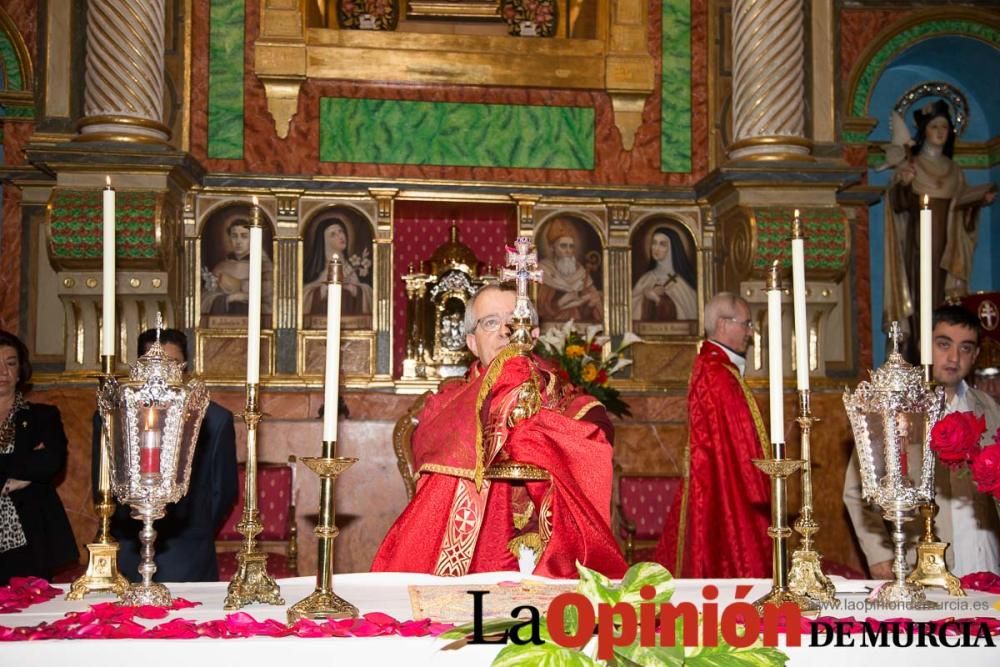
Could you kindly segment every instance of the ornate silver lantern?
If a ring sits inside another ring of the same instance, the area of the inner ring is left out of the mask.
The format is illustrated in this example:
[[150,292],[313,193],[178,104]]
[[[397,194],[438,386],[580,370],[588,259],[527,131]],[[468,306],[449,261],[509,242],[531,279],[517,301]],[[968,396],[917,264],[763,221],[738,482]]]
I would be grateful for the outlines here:
[[158,340],[131,365],[128,380],[108,382],[98,393],[98,404],[105,428],[109,428],[111,488],[118,501],[132,506],[132,516],[144,523],[140,536],[142,546],[139,570],[143,582],[131,585],[122,599],[122,604],[168,606],[172,596],[164,585],[151,582],[156,569],[154,561],[155,520],[163,517],[166,504],[178,501],[187,493],[195,449],[202,420],[209,401],[208,391],[200,381],[193,380],[185,384],[183,380],[184,363],[167,357]]
[[927,601],[921,584],[907,582],[906,541],[903,524],[913,518],[911,514],[919,504],[933,501],[935,493],[935,457],[930,447],[931,429],[944,413],[944,393],[942,388],[931,389],[925,381],[923,370],[906,362],[899,353],[900,332],[896,322],[889,328],[893,349],[884,365],[871,373],[871,380],[860,383],[855,392],[845,391],[844,402],[853,430],[860,467],[863,497],[882,508],[885,519],[893,524],[894,560],[893,569],[895,580],[883,586],[876,595],[877,602],[895,604],[913,609],[938,607],[934,603]]

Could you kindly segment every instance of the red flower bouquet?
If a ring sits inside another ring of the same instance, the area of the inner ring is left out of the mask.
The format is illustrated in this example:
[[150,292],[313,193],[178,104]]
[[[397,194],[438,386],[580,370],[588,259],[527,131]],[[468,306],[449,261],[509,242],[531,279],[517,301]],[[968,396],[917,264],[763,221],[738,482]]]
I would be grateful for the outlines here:
[[931,447],[941,462],[953,469],[969,463],[980,453],[979,442],[986,429],[985,418],[970,412],[955,412],[946,416],[935,424],[931,433]]
[[995,498],[1000,499],[1000,436],[994,443],[980,450],[975,459],[970,466],[973,478],[980,492],[992,494]]
[[994,443],[980,449],[979,442],[986,430],[985,418],[969,412],[956,412],[948,415],[939,421],[931,430],[931,448],[942,462],[955,470],[964,464],[968,465],[979,492],[990,494],[1000,502],[1000,429],[994,436]]

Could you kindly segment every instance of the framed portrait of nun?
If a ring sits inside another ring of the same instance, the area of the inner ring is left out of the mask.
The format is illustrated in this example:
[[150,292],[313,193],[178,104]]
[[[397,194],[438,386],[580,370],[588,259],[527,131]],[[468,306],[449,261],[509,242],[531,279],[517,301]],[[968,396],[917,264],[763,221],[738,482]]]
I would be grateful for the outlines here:
[[338,206],[319,211],[306,223],[303,234],[302,310],[304,329],[325,329],[327,308],[327,269],[329,262],[335,254],[341,258],[343,270],[342,313],[342,328],[346,330],[370,330],[372,323],[373,299],[372,226],[360,213],[350,207]]
[[632,278],[631,307],[633,331],[644,337],[697,335],[699,314],[698,278],[695,240],[688,228],[679,221],[666,217],[655,217],[641,223],[632,234]]

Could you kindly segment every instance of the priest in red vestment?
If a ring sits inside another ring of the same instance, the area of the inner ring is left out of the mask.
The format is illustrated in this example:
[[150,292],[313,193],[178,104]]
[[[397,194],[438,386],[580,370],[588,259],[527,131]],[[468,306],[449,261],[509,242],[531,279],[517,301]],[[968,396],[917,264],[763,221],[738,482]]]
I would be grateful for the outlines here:
[[[609,527],[612,477],[611,425],[603,406],[590,396],[560,381],[553,368],[537,357],[512,354],[514,347],[507,347],[508,325],[515,303],[515,292],[487,286],[468,304],[466,320],[467,345],[476,357],[464,382],[447,384],[426,402],[411,441],[418,481],[414,497],[388,532],[375,557],[372,571],[422,572],[452,577],[482,571],[517,570],[522,545],[536,552],[535,574],[553,577],[577,577],[576,562],[615,578],[623,575],[627,567]],[[485,468],[506,461],[530,464],[547,472],[549,480],[513,481],[486,478]],[[534,390],[541,400],[536,413],[519,420],[517,414]]]
[[688,396],[689,428],[686,468],[689,472],[681,491],[680,499],[671,507],[654,557],[677,577],[692,578],[771,577],[771,539],[768,535],[770,499],[770,479],[753,465],[752,459],[763,458],[770,446],[758,408],[743,378],[745,359],[753,328],[748,304],[735,294],[719,293],[705,307],[705,322],[708,338],[703,344],[693,366]]

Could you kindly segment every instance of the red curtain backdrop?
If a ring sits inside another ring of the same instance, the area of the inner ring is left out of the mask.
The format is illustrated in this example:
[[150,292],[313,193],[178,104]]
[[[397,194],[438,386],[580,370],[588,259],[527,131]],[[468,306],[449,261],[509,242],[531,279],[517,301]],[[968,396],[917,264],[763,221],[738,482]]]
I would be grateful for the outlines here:
[[407,274],[411,263],[417,271],[421,261],[428,261],[437,248],[449,241],[452,223],[457,223],[459,240],[470,248],[482,265],[481,272],[491,263],[496,267],[503,265],[506,244],[512,244],[517,230],[516,204],[456,203],[401,201],[396,203],[393,242],[394,281],[393,288],[394,337],[393,344],[393,375],[398,378],[401,374],[406,342],[407,320],[407,304],[404,284],[401,276]]

